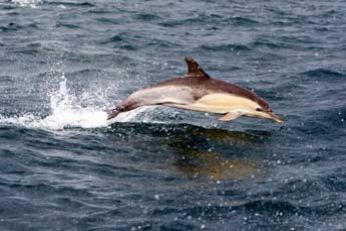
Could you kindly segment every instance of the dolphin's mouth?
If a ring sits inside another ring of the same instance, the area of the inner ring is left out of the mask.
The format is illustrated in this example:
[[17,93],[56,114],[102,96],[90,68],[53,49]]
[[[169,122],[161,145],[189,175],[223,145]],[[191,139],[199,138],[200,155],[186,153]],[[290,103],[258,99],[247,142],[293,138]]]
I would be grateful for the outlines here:
[[278,123],[284,123],[283,117],[282,119],[281,117],[277,115],[272,112],[266,112],[266,114],[270,116],[268,117]]

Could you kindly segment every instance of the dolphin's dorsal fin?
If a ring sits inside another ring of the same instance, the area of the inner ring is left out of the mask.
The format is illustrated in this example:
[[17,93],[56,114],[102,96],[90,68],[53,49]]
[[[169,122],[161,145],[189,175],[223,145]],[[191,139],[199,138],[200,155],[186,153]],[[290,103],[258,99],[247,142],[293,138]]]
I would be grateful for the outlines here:
[[185,77],[193,77],[206,78],[210,78],[210,77],[199,65],[192,57],[185,57],[185,60],[188,68],[188,72],[186,73]]

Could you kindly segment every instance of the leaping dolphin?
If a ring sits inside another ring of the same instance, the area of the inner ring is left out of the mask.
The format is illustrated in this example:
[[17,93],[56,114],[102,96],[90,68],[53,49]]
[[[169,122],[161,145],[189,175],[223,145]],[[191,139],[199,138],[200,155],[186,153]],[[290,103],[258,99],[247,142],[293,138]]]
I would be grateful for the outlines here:
[[129,111],[143,106],[158,105],[163,105],[171,107],[196,111],[215,113],[224,115],[218,119],[224,121],[230,121],[238,118],[244,116],[270,119],[281,124],[283,121],[279,116],[274,114],[266,101],[258,96],[253,92],[233,84],[212,78],[205,72],[193,58],[189,57],[184,57],[188,68],[188,72],[184,76],[164,81],[143,89],[137,91],[132,94],[113,109],[108,111],[108,120],[114,118],[120,113]]

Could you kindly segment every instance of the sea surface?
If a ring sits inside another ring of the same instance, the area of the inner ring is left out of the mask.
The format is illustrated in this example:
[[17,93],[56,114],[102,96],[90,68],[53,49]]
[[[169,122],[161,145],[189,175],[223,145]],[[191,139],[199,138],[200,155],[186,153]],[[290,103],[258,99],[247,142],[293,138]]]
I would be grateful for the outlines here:
[[[263,1],[251,0],[145,0],[83,0],[2,0],[0,4],[0,231],[74,230],[115,231],[158,230],[169,231],[188,230],[346,230],[346,2],[342,0],[267,0]],[[276,124],[266,120],[243,118],[230,122],[219,122],[216,115],[161,107],[148,107],[122,114],[111,123],[107,122],[105,110],[111,108],[137,89],[177,76],[182,76],[186,71],[184,56],[193,56],[211,76],[251,89],[267,100],[275,112],[285,119],[285,124]]]

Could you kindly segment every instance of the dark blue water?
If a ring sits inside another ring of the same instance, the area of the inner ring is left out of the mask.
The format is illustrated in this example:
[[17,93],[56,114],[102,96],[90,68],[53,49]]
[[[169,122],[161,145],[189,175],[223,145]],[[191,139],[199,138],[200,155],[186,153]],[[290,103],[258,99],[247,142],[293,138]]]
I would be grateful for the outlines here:
[[[268,0],[264,1],[217,0],[195,1],[112,1],[108,0],[64,1],[13,0],[0,2],[0,230],[253,230],[346,230],[346,132],[345,125],[346,103],[346,4],[344,0],[323,1],[319,0],[301,1]],[[183,56],[193,56],[210,75],[251,89],[268,101],[275,112],[283,116],[286,121],[282,126],[258,119],[243,118],[227,123],[219,122],[214,115],[159,107],[143,108],[120,116],[113,125],[107,124],[103,110],[111,107],[135,90],[186,72]]]

